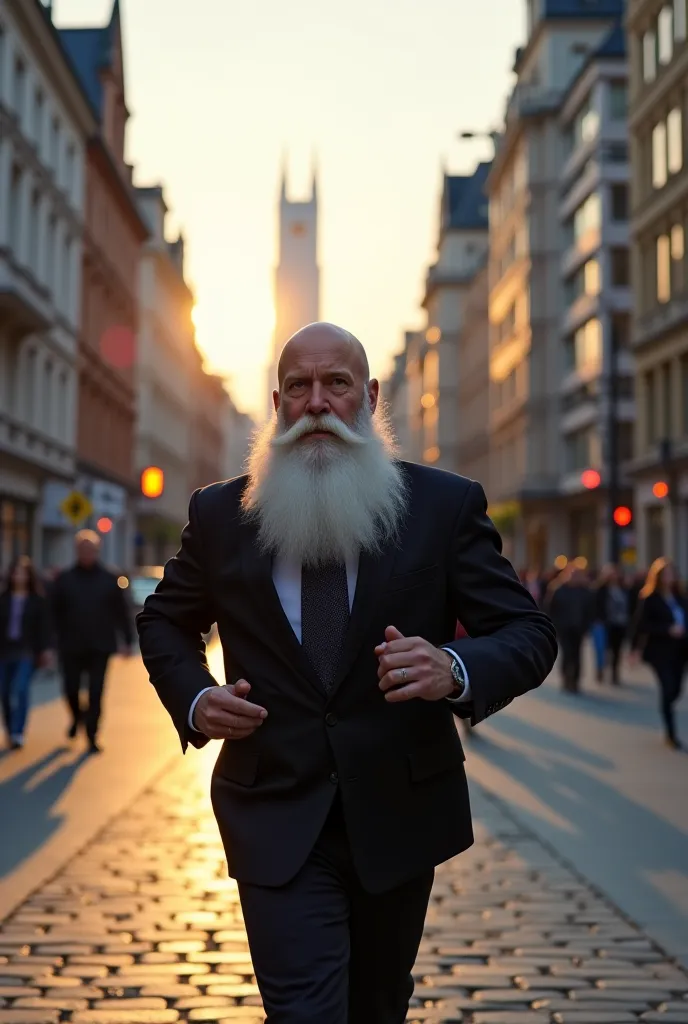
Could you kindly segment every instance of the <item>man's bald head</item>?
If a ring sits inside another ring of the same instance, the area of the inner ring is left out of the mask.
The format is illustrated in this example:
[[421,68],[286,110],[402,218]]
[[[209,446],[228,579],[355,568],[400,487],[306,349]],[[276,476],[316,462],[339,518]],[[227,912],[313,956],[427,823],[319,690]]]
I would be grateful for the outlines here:
[[344,356],[348,362],[357,367],[366,384],[370,375],[367,354],[361,342],[352,334],[343,328],[327,322],[315,322],[304,327],[291,336],[283,348],[278,365],[278,382],[281,389],[285,374],[292,363],[330,354],[334,356]]
[[371,380],[367,355],[360,341],[348,331],[333,324],[318,322],[302,328],[289,339],[282,352],[278,367],[278,390],[273,393],[275,409],[279,411],[283,422],[289,426],[304,415],[317,416],[333,413],[349,425],[353,423],[362,406],[366,405],[372,415],[377,405],[379,386],[377,381]]

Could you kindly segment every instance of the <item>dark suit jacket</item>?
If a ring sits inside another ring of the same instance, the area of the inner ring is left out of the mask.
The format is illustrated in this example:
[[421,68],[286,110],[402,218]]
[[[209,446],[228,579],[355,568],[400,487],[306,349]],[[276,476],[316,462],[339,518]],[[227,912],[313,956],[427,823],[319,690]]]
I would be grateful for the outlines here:
[[[251,738],[222,745],[210,791],[232,875],[241,881],[271,886],[284,884],[297,873],[311,850],[339,788],[353,857],[361,882],[370,892],[388,889],[467,848],[473,841],[463,753],[451,710],[471,715],[474,725],[543,681],[557,656],[554,630],[501,554],[501,542],[487,515],[482,487],[453,474],[405,463],[411,501],[399,543],[376,556],[361,555],[355,597],[337,682],[329,697],[324,694],[285,616],[272,581],[270,556],[258,552],[255,527],[242,520],[239,504],[246,478],[212,485],[194,493],[180,551],[166,566],[164,578],[138,617],[141,651],[152,680],[185,745],[202,746],[206,738],[189,730],[186,721],[193,698],[211,682],[201,635],[216,620],[223,647],[227,682],[244,677],[252,684],[250,699],[268,709],[268,717]],[[455,648],[466,665],[473,694],[472,706],[417,700],[389,705],[378,686],[376,648],[390,623],[406,634]],[[457,618],[470,636],[454,640]]]
[[11,596],[8,591],[0,595],[0,656],[9,653],[15,646],[30,653],[36,658],[50,647],[51,636],[50,622],[47,599],[37,594],[29,594],[24,607],[21,624],[21,637],[19,642],[9,640],[7,635],[8,631],[11,606]]
[[113,654],[117,649],[118,635],[129,646],[132,641],[132,620],[124,591],[119,587],[116,576],[101,565],[97,564],[88,569],[76,565],[60,574],[51,588],[50,600],[57,642],[60,651],[73,654],[93,651],[104,654]]

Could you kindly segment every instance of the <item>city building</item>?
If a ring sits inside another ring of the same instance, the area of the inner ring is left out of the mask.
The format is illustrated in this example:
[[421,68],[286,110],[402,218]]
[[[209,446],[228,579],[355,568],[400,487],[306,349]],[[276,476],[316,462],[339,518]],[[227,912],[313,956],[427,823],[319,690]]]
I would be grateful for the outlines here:
[[71,528],[58,506],[74,487],[76,443],[77,343],[80,326],[81,266],[85,196],[84,175],[86,141],[96,128],[94,115],[66,58],[46,10],[38,0],[6,0],[0,9],[0,572],[17,554],[30,553],[39,565],[61,561],[68,553]]
[[488,260],[486,251],[470,282],[465,298],[463,324],[458,336],[458,364],[459,368],[457,397],[458,411],[457,434],[457,468],[460,473],[481,483],[490,498],[489,407],[490,390],[489,329],[488,311],[489,289]]
[[192,382],[194,417],[192,423],[191,459],[189,465],[189,492],[224,478],[225,460],[225,429],[227,409],[229,399],[222,377],[205,372],[199,355],[198,367]]
[[139,272],[139,322],[136,376],[137,411],[135,464],[137,480],[142,481],[144,471],[152,467],[162,471],[162,493],[157,485],[152,495],[140,491],[137,497],[136,534],[136,559],[139,565],[158,565],[164,563],[178,548],[181,530],[188,517],[188,505],[193,486],[190,476],[195,449],[195,426],[198,396],[197,379],[202,371],[192,318],[194,297],[184,275],[184,241],[182,237],[168,242],[165,229],[168,210],[161,185],[136,189],[139,210],[148,228],[148,238],[143,249]]
[[273,338],[271,362],[268,375],[267,416],[273,416],[272,392],[277,386],[277,367],[282,349],[287,340],[300,328],[320,319],[320,272],[318,262],[318,203],[316,174],[313,174],[310,198],[303,201],[292,201],[289,197],[286,167],[282,177],[279,206],[278,245],[278,259],[274,280],[275,329]]
[[422,334],[413,333],[406,362],[408,381],[410,447],[422,462],[457,472],[461,471],[459,452],[459,382],[461,370],[459,364],[459,338],[464,326],[466,301],[474,276],[484,260],[488,245],[488,204],[484,189],[490,165],[482,162],[471,175],[444,175],[440,207],[439,230],[436,261],[428,270],[422,304],[428,318]]
[[401,353],[394,356],[392,370],[388,378],[380,381],[381,412],[385,415],[392,430],[402,457],[418,461],[410,452],[409,409],[407,370],[408,355],[412,344],[412,338],[413,332],[406,332],[404,347]]
[[86,179],[86,226],[83,259],[78,395],[78,490],[89,500],[92,512],[83,522],[103,532],[103,556],[106,561],[127,570],[133,557],[133,537],[138,485],[134,470],[136,400],[135,388],[138,318],[139,261],[148,230],[138,211],[130,167],[125,161],[125,134],[129,113],[126,106],[124,62],[119,0],[114,0],[111,17],[105,27],[60,29],[60,37],[98,120],[98,129],[88,141]]
[[686,250],[688,216],[688,3],[684,0],[629,0],[627,7],[630,66],[629,122],[631,138],[632,196],[632,265],[635,306],[631,342],[636,362],[636,397],[638,410],[634,459],[636,532],[640,565],[647,565],[660,554],[674,558],[685,578],[688,573],[688,257]]
[[527,43],[517,52],[514,70],[518,79],[508,100],[503,131],[499,137],[487,185],[490,201],[490,495],[490,512],[503,533],[507,552],[519,563],[542,569],[561,553],[568,554],[569,532],[566,516],[561,514],[562,476],[561,387],[565,364],[562,348],[563,288],[561,260],[565,246],[565,230],[559,219],[564,141],[559,113],[571,87],[591,53],[601,45],[623,13],[624,0],[528,0]]
[[626,41],[620,21],[596,49],[592,49],[562,102],[559,119],[563,142],[563,163],[560,173],[559,219],[563,229],[563,251],[561,262],[563,308],[560,331],[560,355],[563,363],[559,386],[562,465],[558,506],[564,528],[562,553],[585,557],[593,566],[621,558],[634,565],[633,529],[619,529],[614,523],[614,509],[624,509],[623,516],[632,516],[632,486],[627,474],[631,457],[635,414],[633,395],[633,363],[630,347],[629,175]]
[[223,464],[221,476],[226,479],[231,479],[244,473],[249,444],[255,428],[255,423],[249,415],[238,410],[229,393],[225,405],[225,411],[223,425]]

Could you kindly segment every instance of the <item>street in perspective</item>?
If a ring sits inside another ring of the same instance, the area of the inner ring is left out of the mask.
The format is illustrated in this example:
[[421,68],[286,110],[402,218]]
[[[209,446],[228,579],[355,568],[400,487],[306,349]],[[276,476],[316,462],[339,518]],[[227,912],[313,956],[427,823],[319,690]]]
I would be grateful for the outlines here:
[[[686,769],[657,739],[655,690],[644,669],[626,671],[620,694],[591,680],[592,659],[577,700],[561,692],[557,676],[464,740],[476,834],[473,848],[439,868],[415,973],[416,987],[408,1020],[434,1024],[622,1024],[639,1020],[683,1024],[688,1021],[688,838],[685,807]],[[221,1021],[257,1024],[263,1020],[235,884],[229,877],[209,798],[209,781],[218,746],[183,755],[137,657],[113,664],[100,759],[87,759],[81,747],[58,741],[68,720],[53,684],[41,682],[34,711],[32,749],[0,760],[0,815],[5,824],[0,861],[0,1022],[116,1022]],[[220,651],[212,648],[212,668],[221,675]],[[688,714],[682,710],[682,725],[688,734]]]

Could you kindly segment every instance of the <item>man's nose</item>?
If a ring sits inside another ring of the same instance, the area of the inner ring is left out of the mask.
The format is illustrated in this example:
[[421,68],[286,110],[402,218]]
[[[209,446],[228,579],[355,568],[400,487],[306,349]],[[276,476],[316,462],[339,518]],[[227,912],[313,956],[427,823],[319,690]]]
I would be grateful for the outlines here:
[[317,380],[313,385],[308,399],[307,410],[308,413],[315,416],[324,414],[330,411],[329,401],[325,391]]

